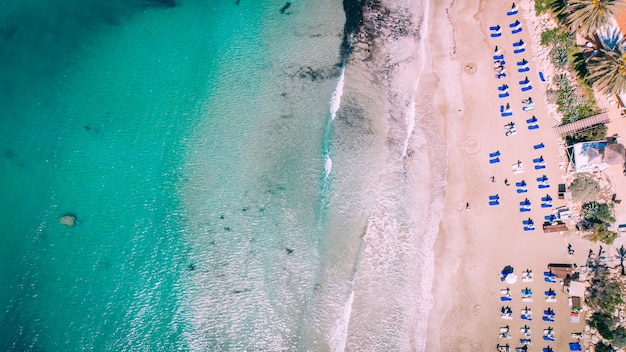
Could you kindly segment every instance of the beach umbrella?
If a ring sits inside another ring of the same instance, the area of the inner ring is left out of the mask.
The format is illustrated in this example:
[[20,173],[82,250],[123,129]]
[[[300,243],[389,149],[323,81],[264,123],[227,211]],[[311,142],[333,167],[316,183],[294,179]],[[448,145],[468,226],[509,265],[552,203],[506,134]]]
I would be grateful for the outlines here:
[[505,281],[506,282],[509,284],[513,284],[517,282],[517,275],[511,273],[507,275]]

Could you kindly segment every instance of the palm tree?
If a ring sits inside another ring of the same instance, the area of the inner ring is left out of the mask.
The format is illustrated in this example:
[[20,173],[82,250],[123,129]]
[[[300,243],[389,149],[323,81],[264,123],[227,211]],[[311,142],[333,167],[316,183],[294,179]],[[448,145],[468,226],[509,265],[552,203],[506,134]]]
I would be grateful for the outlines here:
[[617,248],[617,254],[616,258],[620,260],[621,273],[622,275],[626,275],[626,269],[624,265],[624,261],[626,261],[626,249],[623,244],[618,250]]
[[564,10],[568,23],[574,31],[580,31],[582,35],[586,35],[593,34],[596,30],[600,29],[608,24],[614,15],[615,11],[618,6],[623,6],[623,0],[569,0]]
[[605,47],[600,49],[597,54],[592,56],[587,59],[587,67],[590,73],[588,77],[589,81],[592,82],[595,88],[603,93],[616,95],[626,91],[626,51],[623,45],[616,45],[612,51]]

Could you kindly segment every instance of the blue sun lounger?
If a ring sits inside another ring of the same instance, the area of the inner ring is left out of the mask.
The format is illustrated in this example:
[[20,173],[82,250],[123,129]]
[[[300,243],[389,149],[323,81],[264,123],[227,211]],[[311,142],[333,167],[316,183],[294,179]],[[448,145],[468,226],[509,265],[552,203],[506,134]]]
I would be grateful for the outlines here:
[[546,80],[544,76],[543,72],[539,72],[538,74],[542,82],[545,82]]
[[543,208],[550,208],[552,207],[552,203],[542,203],[541,206]]
[[521,47],[523,48],[516,49],[514,50],[514,54],[519,54],[525,52],[525,48]]
[[518,42],[514,42],[512,45],[514,46],[512,47],[520,47],[524,45],[526,43],[522,42],[524,41],[520,39]]
[[543,157],[541,155],[539,158],[535,158],[533,159],[533,163],[540,163],[544,161]]
[[495,200],[493,201],[489,201],[489,205],[491,206],[495,206],[499,205],[499,201]]
[[533,231],[535,230],[534,226],[525,226],[524,229],[524,231]]
[[526,91],[532,90],[532,86],[530,85],[528,85],[521,88],[522,93],[523,92],[527,92]]
[[504,59],[504,55],[502,54],[498,55],[494,55],[493,58],[495,60],[502,60]]
[[530,79],[529,81],[528,77],[525,77],[525,79],[520,81],[519,82],[520,86],[521,85],[529,84],[530,83]]
[[512,34],[516,34],[522,32],[522,30],[521,26],[519,27],[518,27],[512,30]]
[[522,188],[518,188],[517,191],[518,194],[529,192],[528,191],[526,187],[520,187]]
[[540,127],[536,124],[531,124],[533,125],[529,125],[528,128],[530,130],[534,130],[539,128]]
[[496,158],[490,159],[489,162],[491,164],[499,163],[500,161],[500,160],[497,156]]
[[551,222],[555,220],[556,220],[556,216],[554,215],[548,215],[544,217],[545,220]]
[[530,212],[531,210],[531,208],[527,207],[521,207],[520,210],[521,213]]
[[554,322],[555,320],[553,316],[543,316],[542,319],[543,321],[550,322]]
[[539,176],[536,180],[538,181],[536,182],[541,182],[549,180],[548,179],[548,177],[544,175],[540,177]]
[[553,352],[553,349],[552,348],[548,346],[548,347],[543,348],[542,351],[543,352]]
[[509,93],[507,92],[503,93],[502,93],[498,95],[500,99],[501,98],[504,98],[509,97]]
[[501,155],[498,149],[496,152],[493,152],[489,154],[489,157],[493,158],[494,157],[500,156]]
[[526,59],[522,59],[522,60],[517,62],[517,66],[524,66],[528,65],[528,61]]
[[533,146],[533,147],[535,150],[540,149],[545,147],[543,143],[539,143],[539,144]]
[[549,196],[549,195],[545,195],[547,196],[541,198],[541,200],[545,202],[552,201],[552,197]]
[[489,35],[493,38],[499,37],[503,34],[500,32],[494,32],[496,33],[492,33]]
[[527,199],[523,201],[522,201],[519,203],[521,206],[526,205],[531,205],[531,202]]
[[540,189],[545,189],[550,188],[550,185],[548,184],[542,184],[537,187]]
[[503,85],[498,87],[499,92],[500,91],[504,91],[508,90],[509,86],[507,84],[503,84]]
[[534,168],[536,170],[541,170],[546,168],[546,166],[542,164],[538,165],[535,165]]
[[500,198],[498,194],[494,195],[489,195],[489,200],[498,200]]
[[526,120],[527,123],[529,124],[534,123],[538,121],[536,117],[533,115],[531,118]]
[[526,182],[523,180],[519,182],[516,182],[516,186],[521,187],[526,186]]
[[513,28],[520,25],[521,24],[519,20],[516,20],[516,21],[510,24],[509,25],[510,28]]
[[496,73],[496,78],[499,79],[504,78],[506,77],[506,73],[498,73],[497,75]]
[[544,281],[550,283],[556,283],[556,276],[547,276],[549,277],[544,277]]
[[523,222],[523,225],[534,225],[534,221],[531,219],[527,219],[529,220],[525,220],[521,221]]
[[497,31],[501,29],[500,25],[495,25],[497,26],[491,26],[488,28],[492,31]]
[[576,343],[569,343],[570,352],[571,351],[582,351],[582,345],[581,347],[580,343],[574,342]]
[[518,13],[518,9],[516,5],[515,4],[514,2],[510,11],[509,9],[508,13],[507,11],[507,16],[513,16],[517,14]]
[[513,113],[511,112],[502,112],[501,115],[503,117],[509,117],[513,115]]
[[544,334],[543,339],[543,340],[550,341],[555,341],[555,338],[551,336],[545,336]]
[[530,68],[528,67],[524,67],[522,68],[518,68],[518,72],[521,73],[529,72],[530,70]]
[[502,296],[500,297],[501,301],[510,301],[513,299],[510,297],[506,296]]

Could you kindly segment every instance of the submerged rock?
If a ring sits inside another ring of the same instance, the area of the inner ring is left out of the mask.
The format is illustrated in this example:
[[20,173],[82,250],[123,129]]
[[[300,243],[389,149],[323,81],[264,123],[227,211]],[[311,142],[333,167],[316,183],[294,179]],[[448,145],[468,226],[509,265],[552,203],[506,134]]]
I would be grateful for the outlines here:
[[65,214],[67,215],[63,215],[60,219],[60,223],[64,225],[69,227],[73,227],[75,225],[76,221],[76,216],[72,214]]

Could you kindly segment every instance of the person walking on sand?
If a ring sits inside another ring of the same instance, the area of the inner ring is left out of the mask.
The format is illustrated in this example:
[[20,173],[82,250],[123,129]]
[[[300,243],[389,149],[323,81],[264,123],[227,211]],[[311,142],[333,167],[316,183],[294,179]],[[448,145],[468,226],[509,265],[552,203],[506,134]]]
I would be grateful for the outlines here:
[[507,178],[505,178],[504,182],[505,186],[509,186],[510,185]]
[[466,210],[470,210],[470,206],[469,202],[466,202]]
[[495,183],[495,176],[491,176],[491,182],[494,183]]

